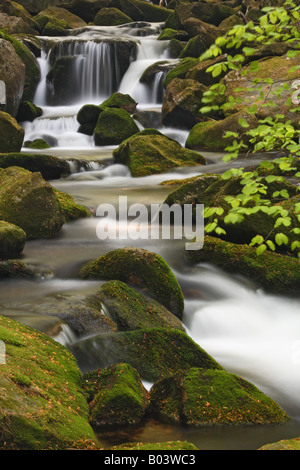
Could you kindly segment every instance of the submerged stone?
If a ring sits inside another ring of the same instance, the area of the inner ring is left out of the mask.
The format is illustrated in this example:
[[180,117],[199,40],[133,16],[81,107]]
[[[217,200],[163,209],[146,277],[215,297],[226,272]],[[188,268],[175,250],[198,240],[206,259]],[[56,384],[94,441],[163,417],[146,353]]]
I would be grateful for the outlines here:
[[165,378],[155,383],[150,392],[150,408],[153,415],[158,416],[172,422],[188,425],[209,425],[216,424],[220,425],[253,424],[270,424],[286,422],[289,418],[279,405],[248,381],[236,375],[223,370],[204,370],[200,368],[192,368],[184,373],[180,372],[171,377]]
[[138,248],[129,247],[119,249],[109,252],[95,260],[88,263],[82,267],[79,273],[79,278],[85,279],[118,280],[140,289],[155,299],[167,308],[171,312],[180,319],[182,318],[184,306],[184,297],[178,282],[173,272],[164,259],[159,255],[150,251]]

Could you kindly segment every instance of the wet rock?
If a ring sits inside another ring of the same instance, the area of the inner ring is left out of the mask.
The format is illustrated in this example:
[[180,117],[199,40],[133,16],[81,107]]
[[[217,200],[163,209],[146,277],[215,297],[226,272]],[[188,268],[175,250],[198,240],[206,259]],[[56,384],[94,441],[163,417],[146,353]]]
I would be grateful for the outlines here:
[[129,16],[125,14],[117,8],[111,7],[107,8],[102,8],[96,15],[93,21],[95,25],[100,26],[113,26],[120,25],[132,22],[133,21]]
[[9,259],[0,261],[0,278],[5,279],[34,279],[39,280],[53,277],[53,272],[49,268],[26,263],[23,262],[18,259]]
[[197,58],[209,48],[215,41],[220,34],[220,31],[215,26],[209,25],[205,23],[200,20],[193,18],[189,18],[191,19],[186,20],[184,24],[185,29],[191,37],[181,54],[180,57],[193,57]]
[[58,201],[60,205],[65,221],[66,222],[70,222],[77,219],[81,218],[90,217],[91,215],[89,209],[84,206],[80,204],[76,203],[73,197],[67,193],[65,193],[54,188],[55,193]]
[[0,111],[0,148],[1,152],[18,152],[21,150],[25,133],[24,130],[11,115],[6,112]]
[[23,146],[26,148],[31,149],[40,149],[38,150],[46,149],[50,148],[50,145],[43,139],[36,139],[32,141],[25,141]]
[[76,57],[70,56],[64,56],[56,59],[54,65],[50,71],[47,76],[47,80],[50,85],[51,91],[51,103],[54,105],[70,104],[74,99],[74,92],[76,92],[76,87],[74,88],[74,79],[76,67]]
[[286,422],[289,418],[280,406],[251,383],[240,377],[223,370],[205,370],[197,368],[192,368],[184,373],[180,372],[170,377],[162,379],[154,384],[150,393],[150,408],[154,416],[162,418],[169,422],[187,425],[212,425],[261,424],[261,425]]
[[195,80],[174,78],[166,87],[162,109],[162,122],[167,126],[176,127],[182,129],[190,129],[203,119],[203,115],[199,111],[202,105],[203,94],[206,90],[205,86]]
[[96,146],[118,145],[126,139],[140,131],[134,120],[127,111],[123,109],[112,108],[110,109],[106,109],[101,112],[94,130],[94,136]]
[[[81,389],[81,373],[72,354],[64,347],[44,334],[11,319],[0,317],[0,338],[5,341],[6,353],[9,358],[1,372],[0,385],[5,392],[1,394],[0,401],[1,408],[0,415],[0,446],[8,450],[42,450],[74,448],[93,448],[97,445],[94,433],[88,422],[88,406]],[[66,421],[68,425],[68,432],[66,433]]]
[[128,166],[133,177],[145,176],[147,175],[164,173],[174,168],[189,166],[202,165],[206,163],[205,159],[197,152],[184,148],[176,141],[168,137],[153,129],[147,129],[138,133],[132,137],[124,141],[118,148],[113,151],[114,161]]
[[181,319],[183,314],[184,302],[183,294],[176,278],[169,266],[161,256],[147,250],[136,248],[125,248],[112,251],[100,257],[96,260],[88,263],[82,267],[79,273],[79,278],[86,279],[119,280],[139,289],[147,295],[151,296],[163,305],[176,316]]
[[300,438],[298,437],[293,438],[295,439],[284,439],[274,443],[266,444],[258,449],[259,450],[264,450],[262,451],[269,450],[289,450],[287,451],[296,450],[300,450]]
[[101,103],[100,106],[102,108],[114,108],[123,109],[129,113],[132,114],[136,111],[137,104],[135,100],[129,95],[127,94],[123,94],[119,92],[115,92],[106,100]]
[[13,166],[19,167],[23,168],[32,172],[40,172],[43,178],[47,180],[55,179],[59,179],[61,177],[70,173],[70,168],[68,163],[60,158],[48,155],[40,154],[32,154],[23,152],[21,153],[0,153],[0,168],[4,169]]
[[39,26],[25,8],[20,5],[20,4],[10,0],[2,0],[0,9],[2,13],[10,16],[12,21],[14,22],[17,27],[17,29],[13,31],[12,30],[8,31],[13,34],[18,33],[32,34],[36,34],[39,30]]
[[153,328],[155,329],[140,329],[131,331],[97,335],[87,339],[83,339],[72,346],[72,351],[83,371],[86,372],[96,369],[100,369],[114,364],[123,363],[128,363],[138,371],[142,379],[152,382],[169,375],[176,371],[184,370],[194,367],[198,367],[206,369],[222,369],[220,365],[189,337],[186,333],[173,329]]
[[18,122],[28,121],[32,122],[35,119],[39,117],[43,114],[42,108],[39,107],[32,103],[28,101],[23,101],[20,105],[18,109],[18,112],[16,118]]
[[58,234],[64,222],[64,218],[58,201],[52,186],[43,179],[40,173],[32,173],[20,167],[10,167],[0,171],[0,219],[14,224],[22,228],[26,232],[27,239],[38,238],[51,238]]
[[25,245],[26,235],[24,231],[20,228],[13,224],[4,221],[0,221],[0,259],[17,258],[21,254],[23,250]]
[[97,426],[139,424],[145,413],[148,402],[148,394],[142,383],[141,379],[137,371],[133,367],[128,364],[120,363],[98,371],[89,372],[83,376],[83,390],[87,390],[86,396],[90,406],[90,421],[93,426]]
[[66,30],[71,29],[78,28],[86,26],[86,23],[82,19],[75,15],[69,12],[67,9],[58,7],[51,7],[44,10],[39,13],[34,18],[38,24],[40,28],[42,35],[47,36],[57,36],[65,34]]
[[15,117],[23,94],[23,90],[25,82],[25,68],[24,64],[14,49],[13,45],[8,41],[4,39],[0,39],[0,79],[4,84],[4,91],[1,104],[0,102],[2,110],[7,112]]
[[143,295],[135,289],[131,288],[125,283],[118,281],[109,281],[102,286],[99,291],[98,296],[101,301],[105,306],[110,317],[118,326],[118,331],[126,331],[141,328],[158,327],[173,328],[185,331],[181,321],[170,312],[162,305],[158,302],[150,298]]

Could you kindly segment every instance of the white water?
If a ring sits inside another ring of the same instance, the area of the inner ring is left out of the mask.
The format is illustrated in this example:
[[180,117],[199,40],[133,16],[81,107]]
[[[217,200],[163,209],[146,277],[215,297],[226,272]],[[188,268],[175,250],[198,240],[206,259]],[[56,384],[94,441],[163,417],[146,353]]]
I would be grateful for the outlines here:
[[[299,371],[300,355],[300,316],[299,299],[293,300],[288,298],[271,296],[252,286],[250,280],[243,280],[232,277],[207,265],[202,265],[188,270],[182,260],[182,245],[175,243],[152,243],[148,241],[138,241],[135,245],[160,253],[168,262],[176,274],[185,294],[185,311],[184,322],[191,337],[227,369],[248,379],[272,397],[288,411],[292,417],[300,419],[300,375]],[[76,265],[120,246],[126,246],[127,242],[113,241],[100,243],[96,236],[96,220],[92,218],[78,221],[64,226],[60,237],[56,240],[27,242],[24,253],[26,261],[49,264],[59,273],[57,279],[33,285],[21,281],[9,286],[4,283],[3,304],[9,304],[11,300],[16,301],[15,291],[18,290],[18,302],[22,303],[31,290],[31,295],[41,302],[48,296],[65,291],[76,291],[86,288],[86,284],[79,281],[68,281]],[[199,173],[199,169],[182,169],[163,175],[155,175],[144,178],[132,178],[127,168],[121,165],[111,165],[103,169],[95,167],[94,171],[75,173],[63,180],[53,182],[54,186],[73,195],[78,201],[94,209],[102,202],[117,203],[119,195],[128,195],[129,201],[147,203],[162,202],[170,189],[159,185],[163,180],[185,178]],[[92,155],[100,162],[111,155],[111,149],[96,149],[93,143],[93,139],[78,133],[77,112],[85,102],[81,96],[70,106],[51,106],[47,104],[45,78],[49,70],[49,59],[44,54],[40,60],[42,79],[34,101],[43,108],[43,116],[32,123],[23,123],[26,133],[25,140],[48,136],[54,143],[50,153],[61,155]],[[156,101],[157,91],[149,91],[138,80],[149,65],[166,57],[166,45],[155,41],[153,24],[150,37],[136,38],[137,28],[102,28],[99,33],[113,36],[121,32],[127,37],[135,38],[138,43],[137,61],[132,62],[120,83],[118,90],[132,95],[143,109],[159,107]],[[163,127],[162,132],[177,139],[183,146],[188,132]],[[96,39],[100,30],[96,28],[87,28],[72,39]],[[89,102],[99,103],[106,97],[102,89],[98,89]],[[72,340],[71,333],[67,330],[61,333],[59,340],[66,343]],[[88,73],[82,78],[84,87],[95,88],[86,81],[91,78]],[[217,165],[211,165],[209,169],[213,172]]]

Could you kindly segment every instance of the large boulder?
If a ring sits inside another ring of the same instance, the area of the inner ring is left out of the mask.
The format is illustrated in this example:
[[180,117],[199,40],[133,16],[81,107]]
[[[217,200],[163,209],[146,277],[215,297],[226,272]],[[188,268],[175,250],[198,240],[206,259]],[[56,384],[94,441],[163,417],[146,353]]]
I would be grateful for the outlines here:
[[0,153],[0,168],[4,169],[13,166],[19,167],[23,168],[32,172],[40,172],[43,178],[47,180],[59,179],[60,177],[68,175],[70,172],[70,167],[67,162],[57,157],[49,155],[33,153],[33,154],[23,152],[21,153]]
[[25,81],[25,66],[24,64],[16,52],[12,44],[8,41],[4,39],[0,39],[0,79],[4,84],[3,96],[0,105],[1,109],[9,113],[15,117],[22,98]]
[[204,118],[200,111],[202,104],[203,93],[206,91],[206,87],[197,81],[184,79],[174,78],[167,86],[162,107],[162,121],[166,126],[177,127],[186,129],[190,129],[198,122]]
[[[10,34],[37,34],[37,30],[32,28],[23,18],[15,16],[11,16],[4,13],[0,12],[0,29],[2,29],[6,31]],[[36,24],[37,28],[38,30],[38,26]]]
[[1,390],[6,392],[0,394],[0,447],[9,450],[52,450],[73,448],[82,449],[95,448],[97,441],[88,419],[89,412],[87,403],[81,388],[82,375],[72,354],[64,347],[49,337],[27,326],[0,316],[0,340],[5,342],[5,351],[6,355],[2,360],[0,381]]
[[133,177],[138,177],[156,174],[165,173],[171,169],[180,167],[202,165],[206,163],[205,159],[197,152],[184,148],[176,141],[152,129],[148,129],[139,133],[124,141],[118,148],[113,151],[114,161],[128,166]]
[[21,150],[24,138],[24,134],[25,134],[24,130],[12,116],[6,112],[0,111],[0,152],[18,152]]
[[129,23],[133,21],[129,16],[125,14],[117,8],[111,7],[107,7],[109,8],[102,8],[96,15],[93,21],[95,25],[100,26],[115,26],[124,24]]
[[173,328],[185,331],[181,321],[161,304],[155,300],[143,295],[135,289],[120,281],[110,281],[102,285],[98,293],[98,297],[105,306],[109,316],[117,325],[119,331],[127,331],[141,328],[158,327]]
[[[277,114],[284,115],[286,120],[291,120],[294,126],[299,127],[299,117],[297,112],[291,112],[290,109],[296,108],[296,104],[289,103],[295,90],[293,86],[294,82],[300,79],[299,57],[289,58],[286,56],[279,57],[273,57],[259,62],[259,69],[256,71],[251,71],[250,65],[246,66],[240,70],[232,71],[225,76],[222,81],[226,87],[225,95],[227,99],[230,96],[234,97],[233,106],[225,110],[226,115],[232,114],[238,111],[252,106],[257,105],[256,115],[260,120],[270,116],[275,119]],[[260,83],[253,84],[254,79]],[[293,68],[292,72],[288,71]]]
[[26,232],[27,239],[38,238],[51,238],[58,234],[64,222],[62,211],[52,186],[43,179],[40,173],[33,173],[20,167],[10,167],[0,171],[0,219],[14,224],[22,228]]
[[68,11],[67,9],[58,7],[51,7],[42,11],[34,17],[40,28],[42,35],[49,36],[55,36],[59,35],[64,34],[66,30],[70,29],[79,28],[86,26],[86,22],[77,16]]
[[21,254],[24,248],[25,243],[26,239],[26,235],[24,231],[19,227],[15,225],[4,221],[0,221],[0,259],[17,258]]
[[93,371],[84,375],[83,380],[83,391],[87,390],[87,399],[90,405],[90,421],[93,426],[139,424],[144,416],[148,402],[148,394],[137,371],[129,364],[120,363],[98,371]]
[[142,249],[129,247],[115,250],[101,256],[97,259],[89,262],[80,269],[79,278],[86,279],[119,280],[140,289],[157,300],[176,316],[181,319],[183,314],[184,304],[183,294],[176,278],[172,271],[164,259],[159,254]]
[[175,371],[185,370],[193,367],[197,367],[207,369],[223,369],[220,365],[185,333],[175,329],[151,328],[149,329],[139,329],[130,331],[102,334],[82,339],[71,346],[72,351],[76,358],[82,371],[86,372],[96,369],[107,367],[113,364],[124,363],[128,363],[138,371],[142,379],[153,382],[163,377],[171,375]]
[[94,130],[94,138],[96,146],[117,145],[121,144],[124,140],[137,133],[139,129],[133,118],[131,116],[125,109],[117,108],[107,108],[101,112]]
[[150,406],[154,416],[162,417],[170,422],[186,425],[206,425],[269,424],[286,422],[289,418],[279,405],[248,381],[224,370],[205,370],[198,368],[192,368],[184,373],[180,372],[170,377],[162,379],[154,384],[150,393]]
[[11,0],[1,0],[1,12],[9,15],[16,26],[18,30],[14,31],[10,31],[10,33],[19,33],[19,32],[27,34],[37,34],[39,31],[39,26],[28,12],[22,5]]

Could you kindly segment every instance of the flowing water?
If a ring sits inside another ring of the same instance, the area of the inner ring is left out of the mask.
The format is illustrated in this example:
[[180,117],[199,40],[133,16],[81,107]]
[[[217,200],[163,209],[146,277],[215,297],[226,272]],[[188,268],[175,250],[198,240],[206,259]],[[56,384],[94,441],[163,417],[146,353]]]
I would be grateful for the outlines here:
[[[300,436],[300,317],[299,300],[267,294],[249,279],[229,275],[205,263],[189,268],[184,261],[184,240],[98,240],[96,232],[98,220],[95,216],[65,224],[57,239],[27,241],[23,258],[28,263],[49,267],[54,274],[33,280],[4,281],[0,283],[2,313],[48,333],[67,346],[77,340],[76,336],[65,324],[58,333],[56,316],[46,314],[43,305],[65,298],[81,298],[99,289],[99,281],[81,281],[75,278],[79,267],[84,263],[114,249],[125,246],[137,246],[157,252],[165,258],[177,277],[185,296],[184,324],[190,336],[228,370],[249,380],[277,401],[293,418],[288,424],[274,426],[261,426],[196,428],[169,426],[153,421],[141,427],[112,430],[100,433],[100,439],[108,444],[131,441],[164,441],[178,439],[194,442],[200,449],[255,449],[264,444],[286,438]],[[77,112],[83,104],[92,103],[99,104],[115,90],[130,94],[138,103],[138,111],[149,111],[154,116],[159,116],[163,96],[162,71],[155,75],[152,88],[138,81],[146,68],[159,61],[173,61],[168,55],[168,42],[156,40],[161,24],[137,23],[120,27],[90,27],[73,31],[71,36],[60,38],[41,38],[45,47],[40,59],[41,79],[34,102],[43,108],[43,115],[34,121],[22,123],[25,129],[25,141],[44,137],[52,146],[47,152],[69,160],[72,172],[67,178],[51,182],[55,187],[72,195],[76,201],[89,207],[95,215],[98,205],[105,203],[118,205],[119,196],[126,196],[129,204],[142,203],[148,206],[162,203],[170,190],[170,186],[160,185],[163,181],[182,178],[212,171],[219,172],[228,167],[222,163],[220,153],[205,154],[209,165],[199,168],[184,168],[164,174],[132,179],[127,167],[113,164],[112,155],[113,147],[95,147],[92,137],[78,133]],[[55,58],[66,55],[75,57],[74,96],[69,104],[51,104],[51,89],[47,88],[46,78]],[[125,73],[121,75],[116,53],[121,41],[132,44],[130,60]],[[158,129],[184,144],[188,132],[177,129],[165,128],[159,124]],[[83,172],[73,162],[77,159],[90,163]]]

